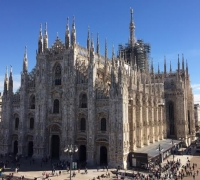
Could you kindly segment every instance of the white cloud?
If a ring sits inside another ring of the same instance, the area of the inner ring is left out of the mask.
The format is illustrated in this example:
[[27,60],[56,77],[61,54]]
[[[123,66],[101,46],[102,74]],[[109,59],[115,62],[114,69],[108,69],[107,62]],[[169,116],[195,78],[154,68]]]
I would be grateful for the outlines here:
[[[14,93],[20,86],[21,80],[21,75],[19,74],[15,74],[17,75],[13,75],[13,87],[14,85],[13,89]],[[3,92],[4,86],[4,82],[5,76],[0,76],[0,92]]]
[[200,92],[200,84],[194,84],[192,85],[191,85],[194,91],[195,90],[199,90]]
[[196,104],[200,104],[200,94],[194,94],[194,103]]

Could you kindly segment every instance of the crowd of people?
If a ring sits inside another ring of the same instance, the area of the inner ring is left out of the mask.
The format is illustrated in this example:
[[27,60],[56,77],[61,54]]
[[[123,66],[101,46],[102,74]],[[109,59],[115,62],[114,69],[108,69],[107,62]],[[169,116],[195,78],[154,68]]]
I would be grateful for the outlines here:
[[[122,170],[118,167],[115,172],[109,171],[108,166],[102,166],[101,169],[97,166],[97,172],[103,172],[94,176],[91,180],[95,180],[110,179],[112,175],[117,179],[121,179],[125,177],[129,177],[133,179],[144,180],[153,180],[157,179],[160,180],[169,179],[180,180],[184,179],[184,177],[188,176],[194,179],[198,179],[199,171],[196,163],[191,163],[187,156],[187,163],[181,161],[181,159],[176,159],[175,161],[171,160],[167,160],[165,164],[155,163],[149,166],[148,173],[143,173],[135,171],[129,172]],[[1,159],[0,164],[0,168],[2,168],[2,173],[5,167],[12,167],[13,172],[6,176],[6,179],[12,179],[14,174],[19,172],[21,163],[23,166],[23,162],[27,161],[28,164],[30,160],[30,165],[35,164],[41,164],[41,169],[47,167],[47,166],[51,168],[51,171],[43,171],[42,176],[44,179],[48,179],[54,176],[58,176],[62,174],[67,172],[69,175],[70,167],[70,162],[66,161],[59,161],[53,162],[50,157],[46,157],[40,160],[40,161],[28,158],[24,157],[24,161],[20,161],[20,156],[15,157],[10,155],[3,155],[5,156],[0,155]],[[73,178],[77,176],[77,174],[87,174],[88,172],[87,166],[81,170],[81,172],[79,168],[72,167],[71,175]],[[19,174],[17,179],[24,180],[24,175]],[[187,148],[186,154],[191,154],[191,148]],[[48,165],[44,167],[43,165]]]

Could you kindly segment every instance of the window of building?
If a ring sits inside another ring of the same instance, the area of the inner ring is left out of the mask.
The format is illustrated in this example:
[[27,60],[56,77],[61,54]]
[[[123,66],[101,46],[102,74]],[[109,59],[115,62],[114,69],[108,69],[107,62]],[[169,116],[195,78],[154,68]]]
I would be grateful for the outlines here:
[[35,109],[35,96],[33,94],[30,98],[29,105],[30,103],[30,109]]
[[17,118],[19,117],[15,118],[15,129],[18,129],[19,127],[19,118]]
[[61,66],[59,65],[57,65],[55,69],[55,85],[61,85]]
[[34,118],[30,118],[30,129],[34,129]]
[[103,118],[101,120],[101,131],[106,131],[106,120],[107,119]]
[[53,113],[57,114],[55,113],[59,113],[59,100],[57,99],[54,100]]
[[80,97],[80,108],[87,108],[87,96],[84,92],[84,94],[81,94]]
[[81,118],[80,125],[80,129],[81,131],[85,131],[86,129],[86,122],[85,118]]

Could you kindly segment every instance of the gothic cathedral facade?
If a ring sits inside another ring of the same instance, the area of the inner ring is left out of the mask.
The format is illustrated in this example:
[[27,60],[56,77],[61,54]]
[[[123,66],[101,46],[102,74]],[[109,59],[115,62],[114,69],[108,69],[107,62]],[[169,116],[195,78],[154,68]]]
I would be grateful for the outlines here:
[[31,72],[28,72],[28,64],[27,51],[25,50],[23,62],[23,69],[21,75],[21,85],[18,91],[13,94],[13,89],[12,68],[10,71],[10,75],[6,72],[4,84],[4,90],[2,98],[2,114],[0,146],[0,153],[6,153],[11,152],[39,158],[47,156],[63,159],[67,159],[67,154],[64,153],[64,148],[70,144],[76,144],[78,147],[78,153],[74,155],[74,159],[93,165],[108,164],[109,167],[116,167],[116,165],[126,168],[127,164],[128,154],[135,150],[166,138],[171,138],[175,139],[184,138],[186,144],[190,144],[194,137],[195,131],[193,94],[191,88],[187,62],[185,64],[183,56],[180,64],[178,56],[177,70],[173,71],[170,64],[170,70],[167,72],[166,61],[164,58],[164,72],[160,71],[159,66],[157,72],[154,72],[154,66],[150,65],[148,56],[150,51],[150,45],[140,40],[136,40],[134,36],[135,28],[133,18],[133,12],[131,9],[130,32],[130,39],[127,46],[120,45],[116,56],[113,47],[112,56],[109,60],[108,55],[107,44],[105,41],[105,52],[104,56],[100,55],[99,39],[97,35],[97,40],[96,49],[88,29],[87,48],[82,47],[76,43],[76,31],[74,19],[72,25],[72,31],[69,30],[69,23],[67,23],[64,43],[57,37],[53,45],[48,48],[48,40],[47,25],[43,36],[41,27],[38,42],[38,49],[36,53],[36,65]]

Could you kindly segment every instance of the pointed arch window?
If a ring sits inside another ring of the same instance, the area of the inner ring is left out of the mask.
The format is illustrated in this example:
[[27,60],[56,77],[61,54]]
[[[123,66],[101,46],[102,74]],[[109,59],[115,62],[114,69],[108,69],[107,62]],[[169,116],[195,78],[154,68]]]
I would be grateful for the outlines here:
[[84,94],[81,94],[80,97],[80,108],[87,108],[87,96],[84,92]]
[[30,118],[30,128],[31,130],[34,129],[34,118]]
[[35,96],[33,95],[30,97],[29,104],[30,109],[35,109]]
[[61,66],[59,65],[57,65],[55,69],[55,85],[61,85]]
[[57,99],[54,100],[53,113],[58,114],[59,112],[59,100]]
[[86,122],[85,118],[81,118],[80,123],[80,129],[81,131],[85,131],[86,129]]
[[19,118],[17,116],[15,119],[15,129],[17,130],[19,127]]
[[106,120],[107,119],[103,118],[101,120],[101,131],[106,131]]
[[170,135],[175,135],[174,127],[175,129],[174,124],[174,105],[171,101],[169,104],[169,121],[170,125],[169,123],[170,127]]

